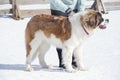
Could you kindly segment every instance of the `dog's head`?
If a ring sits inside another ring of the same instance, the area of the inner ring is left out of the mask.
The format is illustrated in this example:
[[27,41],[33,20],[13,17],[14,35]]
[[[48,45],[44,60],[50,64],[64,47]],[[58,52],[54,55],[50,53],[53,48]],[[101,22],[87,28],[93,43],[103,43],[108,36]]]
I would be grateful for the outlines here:
[[82,15],[81,20],[84,26],[85,25],[87,28],[94,29],[99,26],[100,29],[105,29],[106,27],[107,26],[101,24],[104,23],[105,19],[104,21],[104,18],[103,18],[101,13],[93,10],[87,10],[83,16]]

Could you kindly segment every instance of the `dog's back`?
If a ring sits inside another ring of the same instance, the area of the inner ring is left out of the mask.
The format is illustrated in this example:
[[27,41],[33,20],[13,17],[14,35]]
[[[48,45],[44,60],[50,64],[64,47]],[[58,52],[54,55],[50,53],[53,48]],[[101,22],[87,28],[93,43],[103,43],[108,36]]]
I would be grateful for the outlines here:
[[52,35],[50,34],[54,34],[58,39],[59,37],[62,41],[66,40],[70,37],[71,33],[71,26],[69,21],[67,17],[60,17],[62,16],[58,17],[44,14],[40,14],[42,15],[37,15],[32,18],[28,23],[25,31],[26,46],[27,55],[26,53],[26,56],[28,56],[30,52],[30,48],[31,50],[29,43],[30,45],[30,43],[34,37],[36,32],[40,30],[43,31],[46,36],[49,37]]

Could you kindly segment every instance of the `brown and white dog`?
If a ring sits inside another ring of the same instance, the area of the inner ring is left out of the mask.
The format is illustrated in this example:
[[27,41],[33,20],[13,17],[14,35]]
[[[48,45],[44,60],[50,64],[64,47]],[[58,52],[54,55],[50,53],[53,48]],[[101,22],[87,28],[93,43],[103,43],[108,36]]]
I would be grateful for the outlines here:
[[50,45],[54,45],[58,48],[62,48],[63,59],[63,63],[65,67],[66,71],[72,72],[76,71],[72,68],[71,61],[72,63],[72,55],[74,54],[77,65],[77,68],[80,70],[84,70],[84,66],[81,59],[81,48],[82,44],[86,39],[87,38],[92,35],[94,31],[97,27],[98,26],[102,29],[104,29],[106,27],[100,24],[104,21],[102,20],[104,20],[101,14],[102,13],[97,12],[93,10],[88,10],[83,13],[78,13],[74,15],[67,18],[68,17],[59,17],[48,15],[43,14],[34,16],[28,23],[26,29],[25,33],[26,45],[27,54],[26,55],[26,62],[27,68],[25,68],[29,71],[33,70],[31,66],[31,62],[35,59],[36,56],[38,56],[40,65],[43,67],[47,67],[47,65],[44,60],[45,54],[48,50],[50,47]]

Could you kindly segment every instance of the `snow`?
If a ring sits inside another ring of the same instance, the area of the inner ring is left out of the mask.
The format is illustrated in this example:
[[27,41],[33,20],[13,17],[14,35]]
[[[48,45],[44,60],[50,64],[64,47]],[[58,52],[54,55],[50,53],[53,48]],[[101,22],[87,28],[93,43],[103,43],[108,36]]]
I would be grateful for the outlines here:
[[[20,10],[30,10],[33,9],[31,10],[42,9],[50,9],[50,4],[34,4],[32,5],[20,5]],[[2,4],[4,5],[0,5],[0,10],[9,9],[13,8],[12,7],[12,5],[10,4]]]
[[58,67],[58,59],[56,51],[54,46],[51,46],[51,47],[46,56],[46,61],[48,65],[52,65],[50,69],[44,69],[40,68],[37,58],[32,64],[35,70],[31,72],[29,72],[25,71],[25,56],[26,52],[25,50],[24,31],[27,23],[30,19],[31,18],[26,18],[23,20],[17,21],[7,17],[0,17],[0,80],[120,80],[120,55],[120,43],[119,45],[120,39],[120,28],[119,23],[120,15],[120,11],[110,11],[108,15],[106,15],[107,19],[108,17],[110,21],[106,30],[97,30],[93,36],[82,46],[84,46],[83,51],[83,60],[85,64],[89,69],[88,71],[79,71],[75,73],[69,73],[64,71],[59,68]]

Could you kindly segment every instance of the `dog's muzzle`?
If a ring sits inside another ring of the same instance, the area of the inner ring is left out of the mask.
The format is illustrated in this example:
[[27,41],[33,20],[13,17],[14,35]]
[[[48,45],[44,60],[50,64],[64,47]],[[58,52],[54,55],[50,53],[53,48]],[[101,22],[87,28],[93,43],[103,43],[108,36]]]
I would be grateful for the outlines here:
[[104,24],[99,25],[99,28],[102,29],[106,29],[106,25],[109,23],[109,19],[105,19]]

